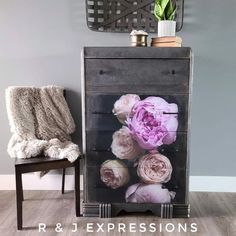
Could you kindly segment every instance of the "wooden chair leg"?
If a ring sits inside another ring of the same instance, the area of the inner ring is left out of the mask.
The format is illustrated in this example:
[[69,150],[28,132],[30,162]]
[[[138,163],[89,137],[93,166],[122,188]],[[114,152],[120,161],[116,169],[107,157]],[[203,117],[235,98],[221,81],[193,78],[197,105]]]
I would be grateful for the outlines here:
[[80,213],[80,164],[79,159],[75,161],[75,171],[74,175],[75,179],[75,207],[76,215],[78,218],[81,214]]
[[21,201],[24,201],[23,191],[22,178],[22,172],[21,175],[21,179],[20,177],[21,181],[21,185],[20,198]]
[[65,190],[64,192],[65,188],[65,171],[66,171],[64,167],[62,170],[62,182],[61,193],[64,194]]
[[15,172],[16,188],[16,197],[17,213],[17,228],[18,230],[22,230],[22,206],[23,196],[22,179],[22,173],[16,168],[15,167]]

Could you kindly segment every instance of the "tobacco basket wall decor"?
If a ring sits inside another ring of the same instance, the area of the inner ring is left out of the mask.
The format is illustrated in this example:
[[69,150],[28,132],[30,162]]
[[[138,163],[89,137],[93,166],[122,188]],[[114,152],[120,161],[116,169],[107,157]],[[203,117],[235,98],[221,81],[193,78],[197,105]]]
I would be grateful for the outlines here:
[[[157,32],[157,22],[153,14],[154,4],[154,0],[86,0],[86,8],[87,24],[90,29],[95,31],[106,32],[130,32],[134,29],[144,29],[146,32],[153,33]],[[180,31],[182,27],[183,23],[183,18],[184,0],[176,0],[177,9],[176,14],[176,21],[177,25],[176,27],[176,31]]]

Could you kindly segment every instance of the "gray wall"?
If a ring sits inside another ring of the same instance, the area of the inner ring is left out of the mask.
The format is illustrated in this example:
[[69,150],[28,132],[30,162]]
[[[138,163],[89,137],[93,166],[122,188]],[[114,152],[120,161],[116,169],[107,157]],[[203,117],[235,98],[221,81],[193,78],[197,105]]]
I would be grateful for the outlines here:
[[[127,34],[98,33],[90,31],[86,26],[84,0],[0,0],[0,108],[1,112],[0,119],[0,129],[1,133],[0,144],[1,151],[0,174],[13,174],[13,161],[8,157],[6,149],[10,134],[5,108],[4,91],[7,86],[14,85],[33,85],[38,86],[52,84],[62,85],[69,89],[69,104],[78,127],[77,133],[73,136],[79,143],[80,125],[80,53],[82,46],[126,46],[130,43]],[[183,38],[185,46],[192,46],[195,55],[194,68],[194,90],[192,106],[191,168],[191,175],[208,175],[231,176],[235,175],[236,163],[235,154],[236,140],[234,132],[236,132],[236,111],[235,107],[236,95],[235,61],[236,49],[235,41],[236,33],[236,0],[225,1],[215,0],[202,0],[196,1],[190,0],[185,3],[185,13],[184,26],[179,35]]]

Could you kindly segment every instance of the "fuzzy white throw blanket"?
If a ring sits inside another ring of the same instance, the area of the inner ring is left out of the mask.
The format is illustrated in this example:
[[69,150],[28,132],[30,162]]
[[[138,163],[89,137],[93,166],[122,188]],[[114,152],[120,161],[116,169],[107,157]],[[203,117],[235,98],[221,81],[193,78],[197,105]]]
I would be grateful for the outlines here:
[[8,152],[11,157],[16,158],[26,158],[35,157],[40,155],[44,155],[52,158],[61,159],[67,158],[71,162],[75,161],[80,154],[78,146],[70,141],[71,140],[70,136],[75,130],[75,124],[63,94],[63,88],[55,86],[48,86],[39,88],[31,87],[10,87],[6,89],[6,99],[7,111],[11,129],[12,135],[8,145]]

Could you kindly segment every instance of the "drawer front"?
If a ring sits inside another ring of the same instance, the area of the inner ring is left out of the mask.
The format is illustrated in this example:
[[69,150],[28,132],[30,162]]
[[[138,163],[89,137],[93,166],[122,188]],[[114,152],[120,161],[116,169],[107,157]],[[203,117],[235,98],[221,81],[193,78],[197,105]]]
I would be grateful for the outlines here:
[[[120,98],[121,94],[119,95],[88,95],[86,98],[86,130],[110,131],[114,131],[120,129],[122,125],[117,119],[117,118],[112,112],[113,107],[115,102]],[[182,95],[168,96],[170,95],[160,96],[160,97],[165,99],[169,103],[173,103],[177,104],[178,108],[178,131],[182,132],[186,132],[188,129],[188,116],[189,96],[188,94]],[[143,100],[148,96],[139,96]],[[176,116],[176,114],[166,114],[172,116]]]
[[[91,167],[100,166],[104,161],[108,160],[117,160],[117,157],[113,154],[111,149],[112,139],[113,132],[107,132],[99,131],[101,132],[93,131],[89,131],[86,136],[87,152],[86,165]],[[176,137],[176,141],[169,145],[163,145],[158,149],[160,153],[166,156],[171,159],[174,164],[177,168],[184,168],[186,167],[188,147],[187,146],[188,138],[188,134],[185,132],[177,132]],[[133,162],[126,160],[121,160],[129,167],[133,167]]]
[[[100,172],[100,167],[87,167],[86,172],[86,179],[85,190],[86,188],[85,197],[85,202],[94,202],[117,203],[124,203],[126,202],[125,198],[125,194],[128,187],[132,185],[140,182],[140,180],[136,173],[136,168],[128,168],[129,172],[130,179],[128,183],[121,187],[113,189],[105,185],[101,179]],[[170,191],[176,192],[176,196],[172,202],[178,204],[185,203],[186,199],[186,187],[187,189],[186,176],[187,170],[183,168],[174,168],[172,174],[171,180],[167,183],[163,185]]]
[[118,93],[121,91],[124,93],[134,93],[141,90],[143,94],[184,94],[189,93],[189,86],[190,64],[188,59],[112,59],[85,59],[85,71],[86,91],[89,93],[93,92],[108,93]]

